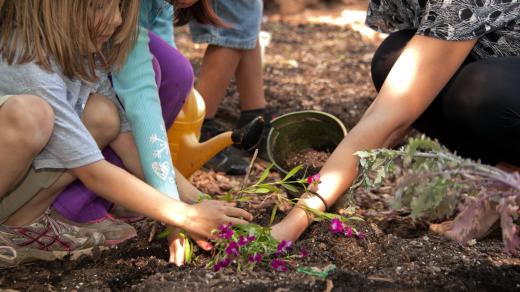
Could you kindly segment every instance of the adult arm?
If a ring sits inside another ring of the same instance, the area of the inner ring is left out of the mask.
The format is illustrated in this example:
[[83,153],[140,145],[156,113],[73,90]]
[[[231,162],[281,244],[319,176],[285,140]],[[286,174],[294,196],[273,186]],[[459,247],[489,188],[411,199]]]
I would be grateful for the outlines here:
[[[358,160],[353,154],[361,150],[388,147],[393,140],[407,130],[412,124],[426,109],[458,69],[475,44],[477,40],[457,41],[447,41],[424,36],[416,35],[410,41],[393,67],[377,97],[365,113],[360,121],[348,134],[332,154],[320,172],[322,182],[319,186],[319,193],[327,201],[327,205],[331,205],[350,187],[357,175]],[[276,238],[295,240],[300,236],[310,223],[306,213],[301,208],[295,208],[279,223],[273,226],[272,233]],[[320,199],[311,196],[299,202],[313,208],[323,210],[324,206]]]

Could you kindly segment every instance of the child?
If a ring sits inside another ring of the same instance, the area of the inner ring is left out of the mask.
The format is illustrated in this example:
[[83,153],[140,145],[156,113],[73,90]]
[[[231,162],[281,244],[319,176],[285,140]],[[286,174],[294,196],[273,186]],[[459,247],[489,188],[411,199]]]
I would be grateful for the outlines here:
[[[515,2],[491,1],[480,2],[466,1],[390,1],[370,1],[367,22],[373,28],[386,32],[393,32],[381,45],[375,53],[372,63],[372,78],[379,92],[376,98],[360,121],[349,133],[333,153],[320,171],[321,179],[318,196],[305,194],[301,203],[313,208],[325,209],[333,204],[351,185],[357,174],[358,159],[354,155],[355,151],[385,147],[392,147],[412,126],[416,127],[461,154],[493,165],[502,161],[520,167],[520,106],[518,77],[520,73],[520,4]],[[301,208],[294,208],[281,222],[273,226],[272,233],[278,239],[297,239],[310,223],[306,213]],[[483,235],[498,217],[493,214],[481,220],[481,229],[468,231],[477,238]],[[437,226],[434,230],[456,240],[456,235],[450,232],[451,224]]]
[[126,117],[113,92],[105,72],[121,65],[132,45],[136,31],[139,3],[135,0],[5,0],[0,15],[0,154],[0,163],[3,167],[0,174],[0,241],[18,253],[17,258],[0,257],[0,267],[10,266],[35,259],[52,260],[71,253],[76,254],[105,243],[103,234],[61,221],[46,211],[58,192],[77,177],[89,188],[105,198],[131,210],[185,230],[189,233],[202,238],[209,238],[213,229],[226,222],[246,223],[242,218],[251,219],[251,215],[226,203],[208,201],[191,205],[169,198],[126,171],[105,161],[99,149],[108,144],[127,166],[136,164],[138,157]]
[[[235,77],[240,100],[241,113],[236,125],[238,128],[243,126],[258,116],[263,116],[265,121],[270,121],[270,117],[266,111],[266,101],[264,95],[260,46],[258,40],[263,10],[263,1],[259,0],[211,0],[212,4],[217,14],[229,27],[217,27],[212,25],[204,24],[194,20],[189,23],[193,41],[197,43],[208,43],[196,84],[196,88],[204,99],[206,104],[206,117],[202,129],[201,140],[207,140],[219,132],[214,119],[219,106],[223,99],[232,78]],[[235,148],[229,147],[207,163],[206,167],[232,175],[239,175],[246,173],[248,162],[240,158],[240,153]]]
[[[173,31],[174,14],[172,5],[162,0],[141,0],[140,28],[136,44],[122,68],[113,74],[114,89],[124,107],[131,125],[139,154],[140,160],[135,162],[140,165],[128,166],[139,178],[144,179],[154,188],[171,197],[179,199],[176,181],[182,180],[181,198],[186,202],[193,203],[197,201],[199,193],[180,173],[175,174],[167,141],[166,131],[172,124],[193,85],[193,71],[190,63],[181,53],[174,48]],[[80,182],[75,182],[68,187],[57,199],[52,206],[69,220],[86,224],[90,228],[104,233],[109,244],[118,244],[136,235],[132,226],[112,218],[108,212],[117,215],[122,215],[119,206],[112,208],[113,203],[99,197]],[[192,16],[203,22],[219,23],[217,19],[207,5],[201,5],[204,0],[189,9],[191,2],[178,9],[177,23],[186,22],[190,11],[195,11]],[[123,163],[111,149],[107,148],[103,153],[106,160],[123,168]]]

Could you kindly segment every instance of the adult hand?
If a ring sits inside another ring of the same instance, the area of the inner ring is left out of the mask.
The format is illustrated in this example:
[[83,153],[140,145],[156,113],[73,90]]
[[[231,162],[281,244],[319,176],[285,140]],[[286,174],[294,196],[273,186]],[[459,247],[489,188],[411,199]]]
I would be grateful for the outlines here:
[[187,8],[191,6],[197,2],[199,1],[197,0],[176,0],[172,2],[175,4],[173,4],[176,9],[178,9]]
[[249,212],[239,208],[236,208],[234,203],[230,203],[222,201],[212,200],[207,200],[196,204],[189,206],[185,213],[186,217],[183,226],[180,226],[193,236],[198,236],[203,239],[213,238],[216,236],[211,233],[211,231],[217,229],[220,225],[229,223],[236,224],[246,224],[254,218]]

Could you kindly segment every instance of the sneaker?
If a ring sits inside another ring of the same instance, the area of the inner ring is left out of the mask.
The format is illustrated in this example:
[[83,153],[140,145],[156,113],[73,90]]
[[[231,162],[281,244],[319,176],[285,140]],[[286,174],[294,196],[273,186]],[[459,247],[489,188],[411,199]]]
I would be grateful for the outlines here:
[[138,222],[144,220],[146,217],[139,214],[135,212],[129,210],[119,205],[114,205],[109,211],[112,216],[117,219],[129,224]]
[[74,259],[84,254],[90,254],[92,249],[97,246],[103,246],[105,239],[102,233],[94,232],[55,219],[50,216],[50,211],[48,211],[38,218],[34,223],[19,227],[0,225],[0,244],[2,244],[3,250],[0,260],[0,268],[6,268],[37,260],[51,261],[64,258],[69,255]]
[[16,249],[10,246],[0,246],[0,268],[2,267],[2,263],[5,263],[6,265],[13,266],[15,265],[15,261],[17,257],[17,254]]
[[137,236],[136,229],[131,225],[126,223],[121,220],[115,219],[112,215],[108,214],[101,218],[87,222],[83,223],[74,222],[64,217],[56,211],[52,209],[51,216],[69,224],[77,226],[88,231],[102,233],[105,239],[104,246],[110,246],[117,245]]

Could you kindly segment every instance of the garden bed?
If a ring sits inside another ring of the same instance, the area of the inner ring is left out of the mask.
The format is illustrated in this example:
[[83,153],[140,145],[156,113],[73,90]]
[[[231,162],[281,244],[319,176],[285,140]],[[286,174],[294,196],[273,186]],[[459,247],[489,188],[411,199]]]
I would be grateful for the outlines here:
[[[371,192],[360,190],[354,196],[358,214],[366,219],[356,227],[366,234],[365,239],[347,238],[330,233],[328,222],[314,223],[296,244],[296,248],[304,248],[310,252],[308,256],[291,264],[287,273],[276,272],[268,268],[238,272],[230,268],[215,272],[205,267],[211,254],[198,251],[192,264],[179,268],[167,263],[168,254],[165,238],[147,242],[152,222],[146,221],[136,224],[139,237],[112,249],[95,252],[93,256],[85,256],[75,261],[39,262],[0,272],[0,287],[27,291],[111,290],[173,291],[178,289],[228,291],[308,291],[425,290],[478,290],[480,291],[520,290],[520,259],[503,254],[500,233],[496,232],[471,246],[465,247],[431,233],[425,222],[413,222],[406,213],[391,211],[388,205],[393,193],[394,182],[391,178],[382,188]],[[302,23],[286,23],[271,21],[263,26],[273,34],[272,44],[267,50],[265,70],[266,95],[272,108],[280,114],[303,109],[321,110],[336,115],[350,129],[359,119],[375,94],[370,81],[369,64],[377,44],[363,40],[360,34],[344,27]],[[221,194],[242,184],[243,177],[229,177],[209,171],[197,171],[192,180],[202,191],[212,194]],[[235,88],[231,86],[226,100],[217,117],[221,127],[230,127],[239,115]],[[193,47],[185,31],[181,30],[177,36],[178,44],[197,68],[203,52],[203,48]],[[297,272],[296,266],[323,268],[332,263],[337,269],[324,279]],[[243,204],[255,214],[255,221],[265,224],[269,221],[272,206],[260,206],[250,203]],[[250,180],[258,177],[265,167],[266,163],[256,162]],[[276,180],[280,176],[273,171],[269,177]]]

